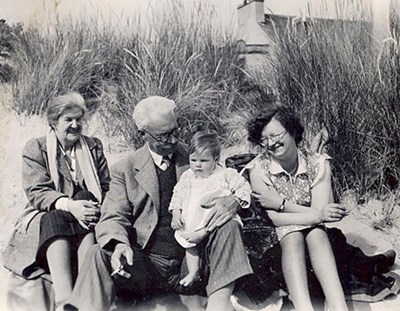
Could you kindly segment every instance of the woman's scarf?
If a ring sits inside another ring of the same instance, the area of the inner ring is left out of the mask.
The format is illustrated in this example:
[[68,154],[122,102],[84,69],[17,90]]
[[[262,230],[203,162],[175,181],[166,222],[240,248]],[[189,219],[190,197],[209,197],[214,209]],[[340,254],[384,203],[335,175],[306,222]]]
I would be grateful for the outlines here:
[[[84,180],[88,191],[90,191],[96,198],[100,203],[102,199],[102,195],[100,183],[96,168],[87,143],[85,138],[81,135],[79,139],[75,145],[76,156],[76,160],[79,164],[82,174]],[[58,169],[57,156],[57,149],[58,141],[54,130],[50,130],[46,138],[47,146],[47,150],[50,174],[51,178],[55,185],[57,191],[61,191],[60,186]]]

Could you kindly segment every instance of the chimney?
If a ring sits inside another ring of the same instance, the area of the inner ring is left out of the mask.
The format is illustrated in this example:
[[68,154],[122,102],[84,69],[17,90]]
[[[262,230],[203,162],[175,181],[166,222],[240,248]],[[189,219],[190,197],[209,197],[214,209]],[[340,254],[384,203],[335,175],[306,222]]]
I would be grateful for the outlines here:
[[267,37],[260,24],[264,23],[264,1],[260,0],[245,0],[242,4],[238,6],[238,18],[239,40],[243,40],[247,45],[268,45],[269,41]]
[[262,0],[243,0],[242,4],[238,6],[238,21],[239,25],[247,22],[246,19],[250,18],[256,22],[259,23],[263,23],[264,21],[264,1]]

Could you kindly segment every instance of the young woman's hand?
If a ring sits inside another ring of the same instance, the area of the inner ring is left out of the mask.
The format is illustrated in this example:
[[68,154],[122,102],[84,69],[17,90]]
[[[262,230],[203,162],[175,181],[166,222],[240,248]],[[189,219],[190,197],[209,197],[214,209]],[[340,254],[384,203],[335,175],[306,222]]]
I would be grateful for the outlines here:
[[278,210],[283,200],[282,198],[275,188],[267,186],[262,190],[264,191],[253,191],[251,195],[253,199],[257,202],[263,207],[267,209],[276,210]]
[[347,215],[347,211],[345,207],[339,204],[335,203],[328,203],[322,208],[316,211],[319,213],[319,218],[320,222],[336,222],[341,220]]

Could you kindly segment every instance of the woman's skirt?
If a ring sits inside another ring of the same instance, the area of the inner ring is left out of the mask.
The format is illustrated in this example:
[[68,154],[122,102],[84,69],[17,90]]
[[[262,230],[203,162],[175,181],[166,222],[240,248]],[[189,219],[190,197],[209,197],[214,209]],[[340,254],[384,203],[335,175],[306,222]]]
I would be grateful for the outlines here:
[[[75,247],[83,237],[91,231],[81,226],[77,219],[68,211],[60,210],[52,210],[42,215],[40,222],[40,231],[37,258],[39,264],[46,269],[47,267],[46,252],[48,247],[55,239],[64,237],[69,239],[71,244],[71,253],[74,254],[76,250]],[[91,193],[85,190],[81,190],[74,195],[73,200],[95,200],[97,201]]]
[[62,210],[53,210],[44,214],[41,219],[39,245],[39,249],[41,249],[48,243],[55,238],[62,237],[67,237],[83,235],[88,233],[89,231],[81,226],[75,217],[69,212]]

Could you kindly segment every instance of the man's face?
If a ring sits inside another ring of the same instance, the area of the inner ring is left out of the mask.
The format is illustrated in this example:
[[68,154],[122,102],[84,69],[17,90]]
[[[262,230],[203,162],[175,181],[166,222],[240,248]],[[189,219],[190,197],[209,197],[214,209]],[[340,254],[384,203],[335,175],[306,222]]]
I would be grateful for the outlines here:
[[178,140],[174,134],[177,135],[178,129],[178,125],[176,117],[172,114],[171,116],[159,118],[152,119],[150,123],[143,130],[145,134],[145,138],[148,143],[151,150],[156,153],[162,156],[166,156],[172,154],[176,151],[176,148]]

